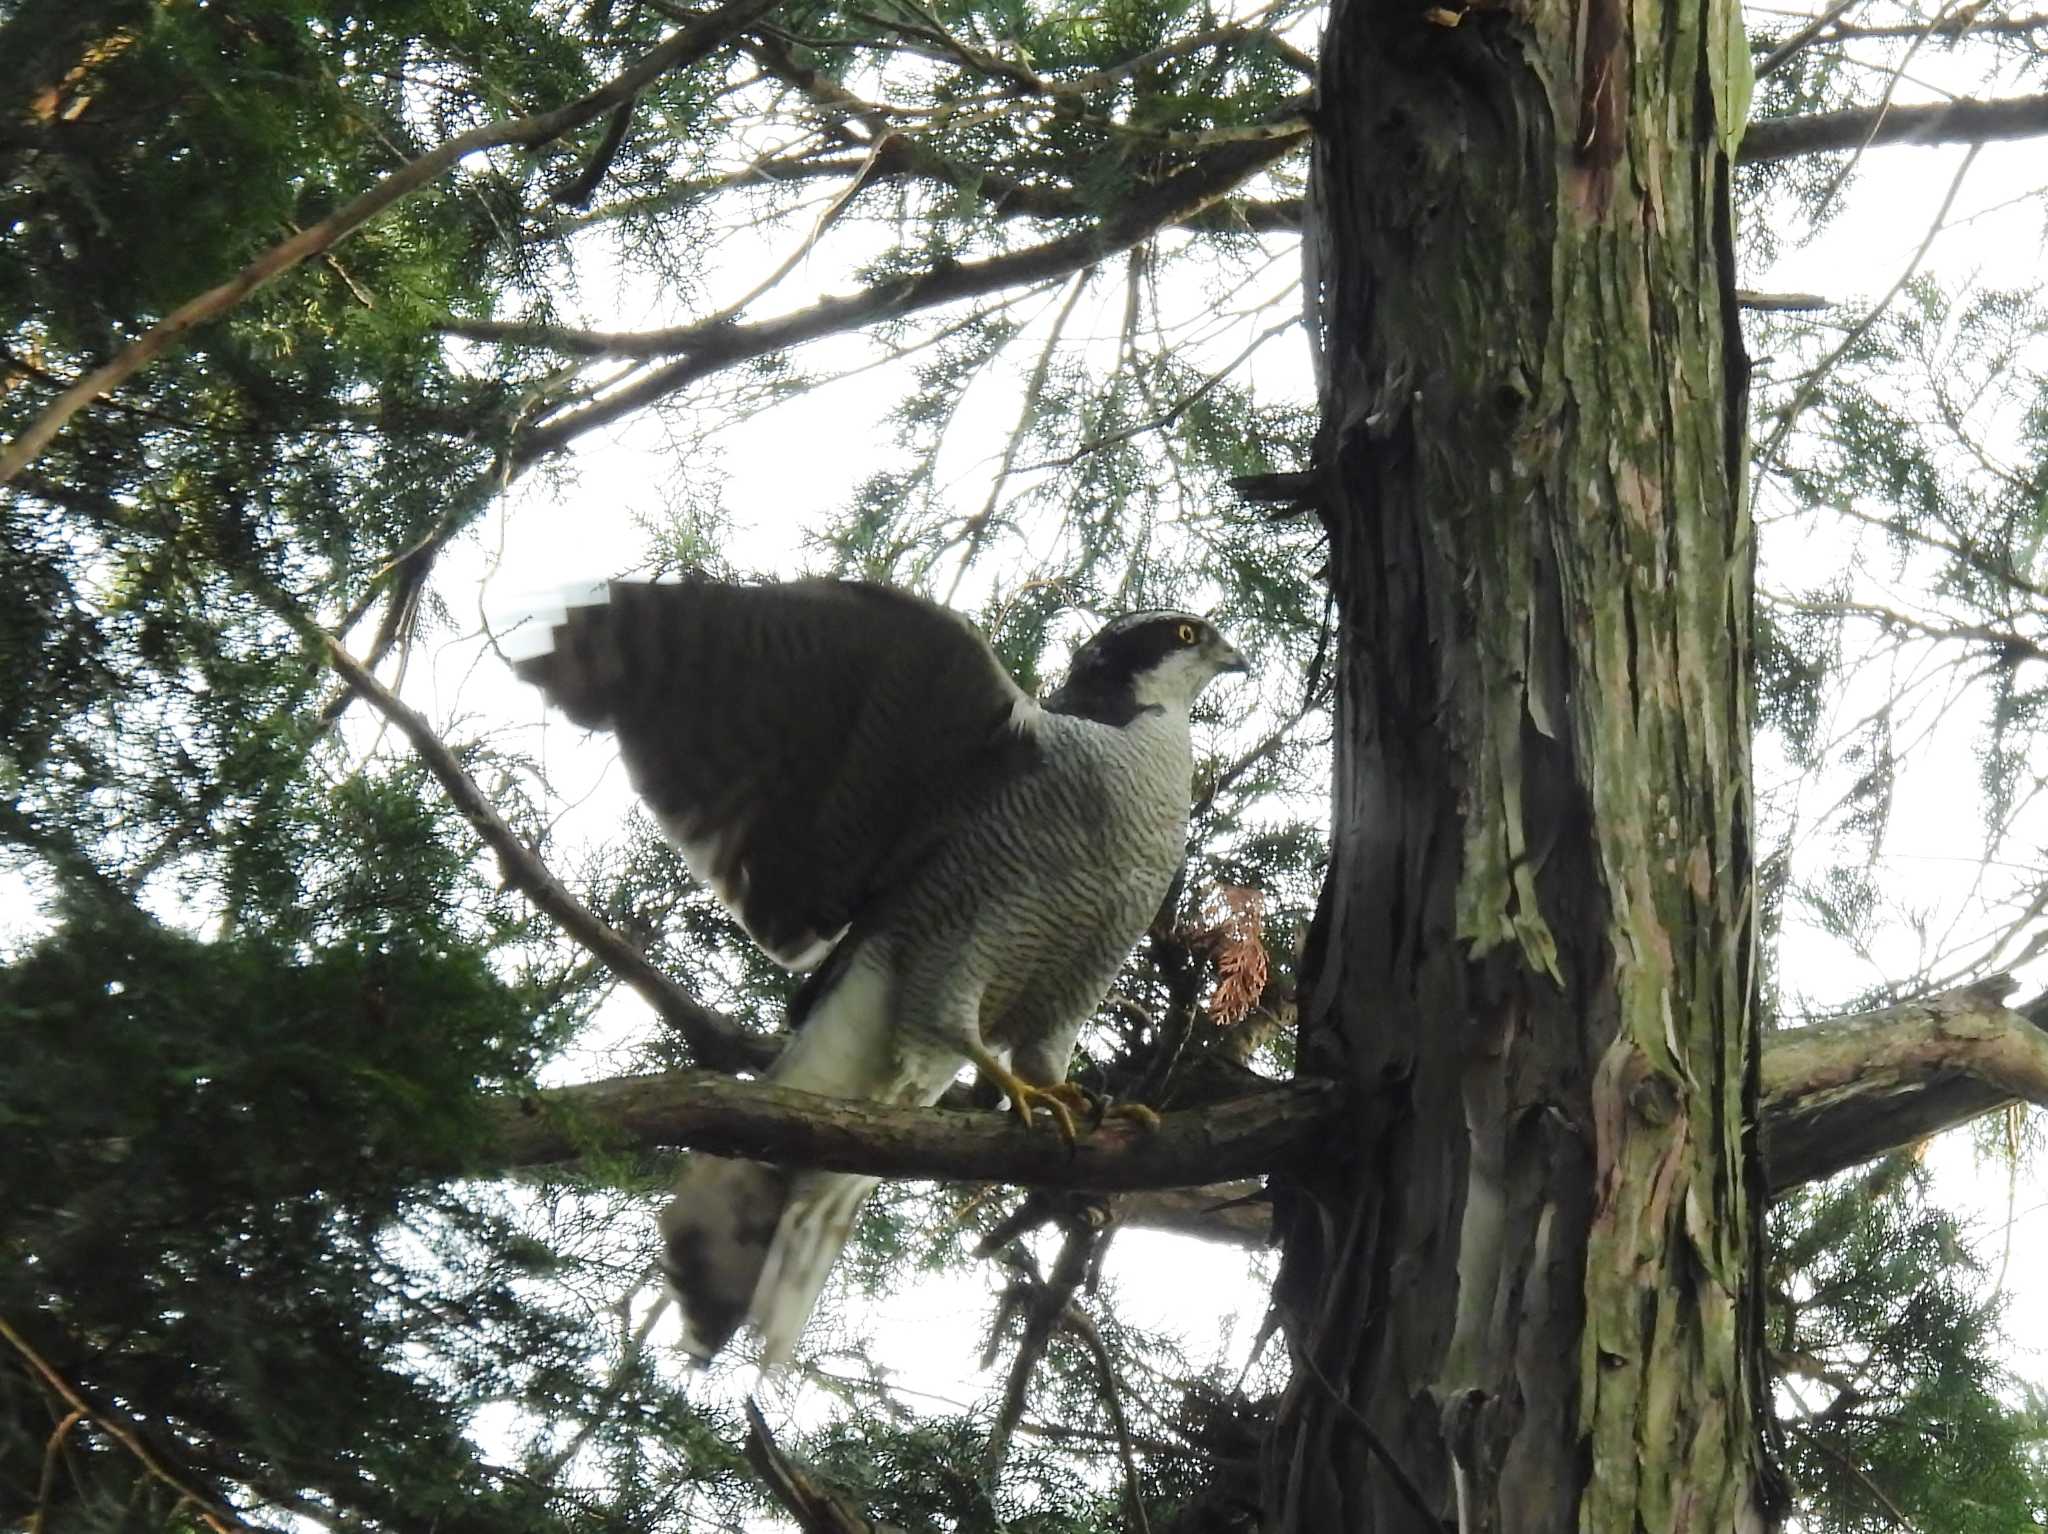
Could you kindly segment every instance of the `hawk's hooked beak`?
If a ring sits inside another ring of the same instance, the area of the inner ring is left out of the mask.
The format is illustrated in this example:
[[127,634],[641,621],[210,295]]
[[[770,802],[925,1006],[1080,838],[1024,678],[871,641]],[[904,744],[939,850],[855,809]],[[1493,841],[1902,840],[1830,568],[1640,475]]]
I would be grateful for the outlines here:
[[1237,649],[1219,637],[1209,647],[1209,656],[1219,673],[1247,673],[1250,669],[1249,664]]

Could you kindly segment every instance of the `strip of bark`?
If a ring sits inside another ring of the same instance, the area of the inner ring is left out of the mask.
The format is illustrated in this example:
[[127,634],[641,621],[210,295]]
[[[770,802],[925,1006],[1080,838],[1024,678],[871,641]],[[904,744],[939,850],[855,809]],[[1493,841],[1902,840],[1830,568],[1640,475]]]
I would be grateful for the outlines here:
[[119,386],[195,328],[221,317],[254,291],[313,256],[321,255],[387,208],[440,176],[471,154],[502,146],[536,147],[621,106],[665,72],[692,64],[772,10],[778,0],[730,0],[694,25],[681,28],[631,66],[593,92],[553,110],[491,122],[447,140],[401,167],[332,215],[271,248],[230,279],[181,305],[108,362],[76,383],[0,453],[0,486],[31,463],[77,411]]
[[483,1173],[573,1159],[589,1148],[671,1146],[790,1165],[884,1176],[1118,1191],[1177,1188],[1255,1176],[1311,1153],[1340,1105],[1341,1093],[1327,1082],[1296,1083],[1197,1110],[1167,1113],[1155,1131],[1112,1119],[1068,1146],[1048,1129],[1026,1129],[1007,1113],[900,1107],[829,1097],[705,1071],[607,1079],[494,1104],[494,1128],[479,1165],[423,1169]]
[[1847,1169],[2020,1100],[2048,1107],[2048,1031],[2004,1002],[2014,982],[1999,975],[1970,986],[1888,1009],[1769,1034],[1760,1063],[1765,1156],[1773,1194]]
[[1745,164],[1767,163],[1808,154],[1890,145],[1971,144],[2048,134],[2048,94],[1992,100],[1963,99],[1945,103],[1849,110],[1751,122],[1739,148],[1738,161]]

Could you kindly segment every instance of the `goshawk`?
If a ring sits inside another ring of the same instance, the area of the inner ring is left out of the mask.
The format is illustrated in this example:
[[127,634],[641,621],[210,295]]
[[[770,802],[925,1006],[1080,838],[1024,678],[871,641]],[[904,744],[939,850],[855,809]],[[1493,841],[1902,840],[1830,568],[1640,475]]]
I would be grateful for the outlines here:
[[[828,580],[742,586],[699,579],[674,584],[614,583],[552,618],[517,670],[577,724],[614,731],[632,781],[693,869],[774,959],[810,974],[790,1009],[793,1035],[768,1079],[802,1090],[909,1105],[933,1104],[969,1061],[1000,1086],[1026,1122],[1042,1106],[1069,1135],[1077,1096],[1065,1079],[1076,1038],[1160,904],[1183,858],[1192,769],[1189,707],[1212,678],[1246,664],[1205,618],[1180,612],[1142,612],[1111,621],[1076,654],[1066,682],[1040,704],[1020,690],[970,623],[940,606],[887,586]],[[874,1178],[699,1156],[689,1162],[661,1219],[663,1266],[684,1314],[686,1348],[708,1361],[745,1321],[761,1332],[765,1365],[787,1360]]]

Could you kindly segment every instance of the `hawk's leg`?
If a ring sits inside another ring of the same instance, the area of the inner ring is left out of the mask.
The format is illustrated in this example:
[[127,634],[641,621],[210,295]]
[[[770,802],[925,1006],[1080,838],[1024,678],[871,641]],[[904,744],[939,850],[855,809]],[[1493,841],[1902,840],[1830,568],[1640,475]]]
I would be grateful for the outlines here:
[[1044,1090],[1060,1098],[1078,1118],[1084,1116],[1097,1125],[1108,1119],[1127,1119],[1150,1131],[1157,1131],[1163,1122],[1157,1111],[1142,1103],[1117,1101],[1089,1090],[1072,1081],[1066,1081]]
[[1007,1067],[989,1051],[978,1044],[971,1043],[966,1046],[968,1056],[982,1073],[1003,1091],[1014,1111],[1027,1128],[1034,1126],[1033,1108],[1043,1106],[1051,1116],[1056,1130],[1067,1145],[1073,1145],[1077,1139],[1068,1083],[1060,1082],[1047,1086],[1032,1085]]

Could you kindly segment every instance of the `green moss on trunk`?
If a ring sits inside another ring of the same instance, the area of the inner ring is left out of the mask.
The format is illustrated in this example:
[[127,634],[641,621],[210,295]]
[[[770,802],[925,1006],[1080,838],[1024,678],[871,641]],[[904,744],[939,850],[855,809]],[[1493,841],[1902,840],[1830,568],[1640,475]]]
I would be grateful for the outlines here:
[[1717,55],[1733,17],[1719,0],[1660,7],[1467,11],[1457,26],[1382,0],[1337,0],[1325,47],[1313,230],[1325,419],[1318,460],[1343,627],[1333,862],[1304,985],[1303,1070],[1350,1077],[1366,1096],[1349,1161],[1290,1184],[1280,1211],[1287,1249],[1279,1295],[1299,1362],[1274,1446],[1273,1519],[1283,1529],[1419,1528],[1444,1515],[1471,1529],[1738,1529],[1767,1522],[1772,1477],[1760,1451],[1749,1278],[1756,1255],[1754,936],[1749,801],[1750,528],[1741,501],[1741,354],[1731,288]]

